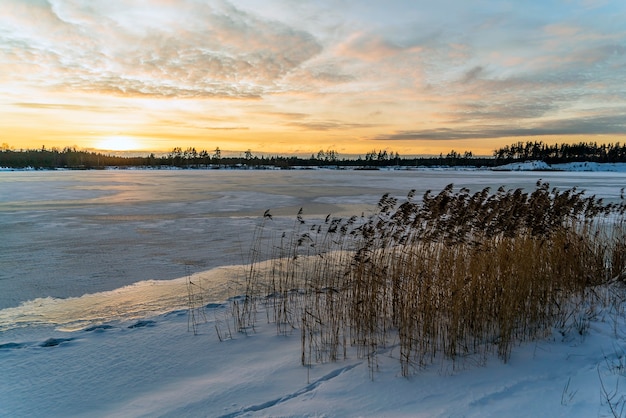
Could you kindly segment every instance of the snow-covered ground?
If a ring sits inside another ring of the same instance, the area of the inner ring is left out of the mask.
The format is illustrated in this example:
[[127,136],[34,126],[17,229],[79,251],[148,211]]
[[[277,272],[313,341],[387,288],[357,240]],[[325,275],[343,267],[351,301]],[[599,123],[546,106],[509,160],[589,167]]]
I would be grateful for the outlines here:
[[[274,325],[260,323],[256,333],[234,335],[234,339],[219,341],[214,327],[228,318],[227,305],[218,304],[206,308],[207,322],[200,326],[198,336],[188,331],[188,311],[182,310],[138,321],[114,322],[66,334],[49,328],[9,333],[0,347],[0,417],[216,417],[220,416],[397,417],[581,417],[612,416],[611,407],[622,410],[626,395],[626,333],[622,305],[604,310],[590,320],[587,334],[581,336],[575,327],[563,333],[556,329],[549,339],[527,343],[515,348],[508,364],[493,357],[484,365],[469,357],[455,369],[446,360],[431,366],[408,378],[401,377],[397,349],[392,346],[378,352],[377,366],[372,379],[367,360],[349,352],[348,359],[336,363],[314,364],[310,370],[300,365],[300,333],[277,337]],[[615,314],[615,309],[621,309],[622,316]]]
[[500,166],[493,169],[496,171],[536,171],[551,170],[571,172],[626,172],[626,163],[605,163],[583,162],[578,162],[554,164],[548,164],[542,161],[527,161],[519,163],[513,163]]
[[[367,361],[350,352],[347,360],[305,368],[300,365],[300,333],[277,337],[274,326],[260,321],[256,332],[220,342],[217,333],[229,319],[227,298],[237,295],[237,283],[258,217],[268,208],[275,214],[272,229],[289,228],[300,206],[310,218],[369,211],[385,191],[402,198],[409,189],[438,191],[450,183],[476,191],[488,186],[532,187],[539,178],[559,188],[578,187],[596,195],[615,200],[626,181],[625,172],[365,172],[320,170],[296,172],[74,172],[0,172],[0,417],[201,416],[612,416],[611,407],[622,408],[626,400],[626,324],[623,315],[626,305],[616,302],[585,319],[586,331],[556,329],[547,340],[528,342],[514,349],[508,364],[493,357],[484,365],[471,357],[455,367],[443,360],[407,378],[401,377],[397,349],[392,345],[378,353],[373,380]],[[187,277],[206,286],[206,318],[196,335],[188,331]]]

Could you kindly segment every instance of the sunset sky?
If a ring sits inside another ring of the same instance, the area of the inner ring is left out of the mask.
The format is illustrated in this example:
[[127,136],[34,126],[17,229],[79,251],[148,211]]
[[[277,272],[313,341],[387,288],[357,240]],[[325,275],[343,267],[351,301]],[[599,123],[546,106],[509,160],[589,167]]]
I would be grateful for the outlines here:
[[408,155],[470,150],[479,155],[491,155],[494,149],[516,141],[539,140],[549,143],[582,141],[613,142],[626,140],[626,3],[622,0],[527,0],[523,1],[409,0],[0,0],[0,142],[14,148],[66,147],[166,151],[176,147],[262,153],[306,154],[333,148],[341,156],[385,149]]

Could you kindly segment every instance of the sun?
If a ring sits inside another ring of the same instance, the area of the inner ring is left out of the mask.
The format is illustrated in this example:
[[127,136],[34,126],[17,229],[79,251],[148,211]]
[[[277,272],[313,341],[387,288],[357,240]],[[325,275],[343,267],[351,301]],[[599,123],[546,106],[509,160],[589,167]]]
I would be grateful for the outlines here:
[[124,136],[108,136],[103,138],[96,143],[96,148],[103,150],[120,151],[126,151],[137,150],[141,148],[140,143],[132,137]]

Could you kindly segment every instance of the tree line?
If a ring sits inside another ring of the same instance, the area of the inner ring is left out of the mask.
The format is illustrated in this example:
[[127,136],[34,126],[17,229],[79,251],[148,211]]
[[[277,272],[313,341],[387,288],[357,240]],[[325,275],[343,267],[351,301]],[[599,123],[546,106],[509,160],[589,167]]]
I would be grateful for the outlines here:
[[128,157],[75,149],[75,147],[13,150],[5,143],[0,149],[0,167],[17,168],[53,169],[57,168],[78,169],[102,169],[108,167],[135,167],[168,168],[172,167],[189,169],[210,168],[277,168],[286,169],[296,167],[329,167],[365,169],[376,169],[382,167],[482,166],[492,167],[514,162],[533,160],[540,160],[550,164],[580,161],[603,162],[626,162],[626,144],[615,143],[603,144],[582,142],[574,144],[561,144],[549,145],[540,141],[515,143],[496,150],[491,157],[475,157],[471,151],[457,152],[453,150],[444,155],[417,157],[402,157],[396,152],[384,150],[373,150],[355,158],[344,158],[335,150],[321,150],[307,158],[295,156],[255,156],[250,149],[237,156],[224,156],[218,146],[212,151],[175,147],[169,153],[159,156],[152,153],[147,156]]
[[385,150],[374,150],[356,158],[342,158],[336,150],[321,150],[307,158],[303,157],[274,155],[274,156],[254,155],[250,149],[237,156],[224,156],[219,147],[212,151],[175,147],[169,153],[159,156],[152,153],[147,156],[131,157],[114,155],[76,149],[75,147],[55,148],[47,149],[43,147],[39,149],[13,150],[5,144],[0,151],[0,167],[17,168],[53,169],[57,168],[78,169],[102,169],[109,167],[184,168],[188,169],[249,168],[255,169],[270,168],[286,169],[296,167],[338,167],[372,169],[393,166],[405,167],[410,166],[462,165],[469,166],[493,164],[493,158],[474,158],[470,151],[463,154],[452,151],[444,156],[403,158],[398,153]]
[[494,155],[497,164],[519,161],[538,160],[543,161],[549,164],[587,161],[591,162],[606,163],[626,162],[626,144],[615,143],[599,144],[596,142],[582,142],[571,144],[564,143],[560,144],[549,145],[539,141],[529,142],[520,142],[495,150]]

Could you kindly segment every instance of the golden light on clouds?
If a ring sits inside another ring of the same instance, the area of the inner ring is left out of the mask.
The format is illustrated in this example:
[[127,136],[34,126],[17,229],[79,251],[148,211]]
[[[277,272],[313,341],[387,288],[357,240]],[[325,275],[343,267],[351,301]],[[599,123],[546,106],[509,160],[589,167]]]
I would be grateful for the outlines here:
[[468,150],[484,155],[513,141],[544,140],[567,142],[572,139],[622,141],[626,138],[626,31],[626,2],[563,2],[527,1],[524,8],[512,9],[503,2],[486,2],[480,6],[464,0],[447,0],[436,4],[420,0],[344,1],[340,9],[334,0],[298,1],[266,0],[261,8],[255,0],[207,0],[94,2],[90,0],[32,2],[4,0],[0,1],[0,129],[3,141],[15,148],[78,146],[116,151],[137,150],[169,151],[173,148],[251,150],[258,153],[311,153],[330,148],[345,154],[363,154],[378,148],[412,155]]

